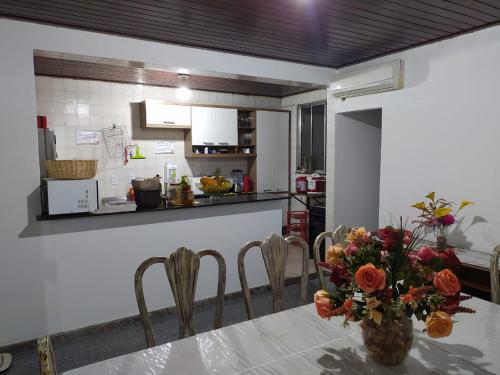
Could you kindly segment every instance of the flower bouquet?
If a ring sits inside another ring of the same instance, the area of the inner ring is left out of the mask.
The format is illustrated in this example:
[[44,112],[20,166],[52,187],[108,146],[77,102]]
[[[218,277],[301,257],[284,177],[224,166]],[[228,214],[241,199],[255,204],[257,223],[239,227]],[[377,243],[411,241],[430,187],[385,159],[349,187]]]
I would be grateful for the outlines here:
[[453,325],[451,315],[461,312],[474,312],[473,310],[460,306],[460,302],[471,297],[460,295],[460,282],[452,270],[458,261],[451,248],[445,257],[438,254],[428,247],[419,248],[423,227],[419,226],[412,232],[404,228],[402,222],[398,228],[387,227],[371,233],[362,228],[354,228],[349,230],[343,243],[328,247],[325,262],[320,264],[331,272],[330,280],[337,286],[332,292],[321,290],[314,295],[315,306],[320,317],[329,319],[336,316],[343,316],[345,326],[352,322],[361,321],[364,343],[371,358],[378,363],[388,366],[398,365],[404,361],[412,345],[413,335],[412,315],[425,322],[427,335],[433,338],[445,337],[451,333]]
[[463,200],[460,205],[457,211],[453,214],[453,208],[454,204],[442,198],[435,199],[435,192],[431,192],[426,196],[427,200],[415,203],[412,207],[416,208],[421,211],[419,223],[433,230],[436,234],[436,241],[438,250],[446,249],[448,247],[446,237],[446,231],[449,226],[455,223],[456,215],[466,206],[473,204],[473,202],[468,200]]

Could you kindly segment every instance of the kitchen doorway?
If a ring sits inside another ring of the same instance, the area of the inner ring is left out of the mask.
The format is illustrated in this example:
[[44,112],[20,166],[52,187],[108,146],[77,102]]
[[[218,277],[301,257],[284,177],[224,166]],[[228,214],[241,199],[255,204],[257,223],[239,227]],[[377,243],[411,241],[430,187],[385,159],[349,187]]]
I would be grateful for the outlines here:
[[335,114],[335,180],[334,213],[334,228],[342,224],[348,227],[357,226],[364,226],[369,230],[376,230],[379,225],[379,199],[380,177],[381,149],[382,109],[374,109]]

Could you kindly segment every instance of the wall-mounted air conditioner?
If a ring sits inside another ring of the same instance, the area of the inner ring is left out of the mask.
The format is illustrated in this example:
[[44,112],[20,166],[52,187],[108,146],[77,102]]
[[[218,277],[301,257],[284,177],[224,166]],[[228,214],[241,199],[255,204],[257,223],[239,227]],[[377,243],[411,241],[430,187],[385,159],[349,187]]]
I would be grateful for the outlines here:
[[392,62],[352,71],[334,76],[333,81],[330,85],[330,89],[334,96],[344,98],[364,95],[399,89],[403,88],[403,83],[404,73],[403,69],[404,65],[402,60],[397,60]]

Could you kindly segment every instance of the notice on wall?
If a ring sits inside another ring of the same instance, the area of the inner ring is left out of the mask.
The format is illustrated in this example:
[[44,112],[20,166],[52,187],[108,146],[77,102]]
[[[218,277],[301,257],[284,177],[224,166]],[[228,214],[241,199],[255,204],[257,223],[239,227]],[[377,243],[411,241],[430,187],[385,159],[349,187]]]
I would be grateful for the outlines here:
[[99,144],[99,139],[100,133],[99,131],[83,130],[76,130],[76,144],[79,145],[95,145]]
[[174,152],[174,142],[170,141],[155,141],[155,154],[173,154]]

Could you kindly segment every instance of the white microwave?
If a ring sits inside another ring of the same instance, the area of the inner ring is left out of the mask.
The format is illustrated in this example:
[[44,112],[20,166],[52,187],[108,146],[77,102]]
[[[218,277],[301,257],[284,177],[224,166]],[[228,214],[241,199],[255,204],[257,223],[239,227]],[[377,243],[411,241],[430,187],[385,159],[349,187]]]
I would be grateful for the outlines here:
[[94,179],[76,180],[59,180],[46,178],[43,182],[42,187],[42,208],[45,214],[53,215],[76,213],[95,212],[98,208],[98,181]]

